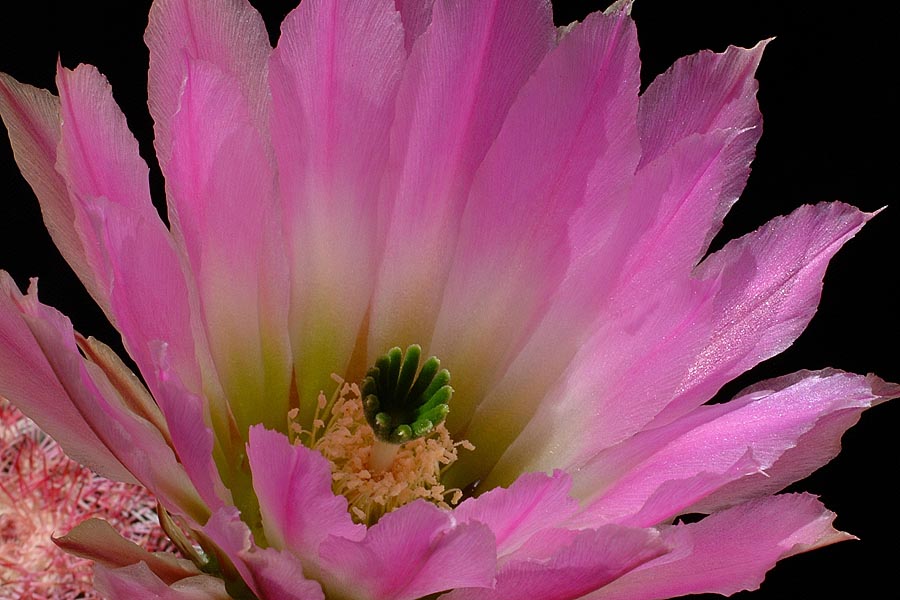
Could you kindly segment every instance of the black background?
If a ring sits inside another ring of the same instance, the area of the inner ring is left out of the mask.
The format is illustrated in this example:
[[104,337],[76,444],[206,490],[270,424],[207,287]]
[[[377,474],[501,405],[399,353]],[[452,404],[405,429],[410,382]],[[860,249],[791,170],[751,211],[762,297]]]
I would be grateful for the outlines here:
[[[805,333],[789,350],[733,382],[719,396],[725,399],[752,381],[805,368],[832,366],[855,372],[874,372],[889,380],[900,381],[896,340],[900,337],[897,239],[900,234],[900,207],[896,197],[896,87],[892,87],[897,56],[891,20],[847,3],[843,11],[826,10],[823,3],[812,0],[691,0],[638,0],[633,12],[640,36],[644,86],[679,57],[706,48],[722,51],[728,44],[747,46],[775,35],[758,71],[764,133],[746,192],[728,217],[716,246],[804,203],[839,199],[870,211],[892,204],[840,252],[829,268],[820,309]],[[897,598],[896,498],[891,490],[898,474],[897,428],[900,423],[900,406],[888,404],[871,411],[845,437],[843,455],[791,490],[819,493],[827,506],[838,513],[837,526],[862,538],[787,560],[770,573],[758,594],[738,594],[735,598]],[[147,51],[141,42],[149,1],[96,0],[66,1],[35,0],[6,3],[0,16],[0,69],[25,82],[52,89],[57,55],[68,68],[82,62],[96,64],[107,76],[152,169],[155,201],[162,201],[162,184],[152,157],[152,124],[146,109]],[[0,263],[23,287],[30,276],[40,276],[42,299],[72,316],[76,328],[110,341],[117,338],[58,255],[42,226],[37,202],[16,170],[5,134],[0,136]],[[557,23],[564,24],[605,6],[608,2],[555,2]],[[273,36],[295,0],[253,3],[263,12]]]

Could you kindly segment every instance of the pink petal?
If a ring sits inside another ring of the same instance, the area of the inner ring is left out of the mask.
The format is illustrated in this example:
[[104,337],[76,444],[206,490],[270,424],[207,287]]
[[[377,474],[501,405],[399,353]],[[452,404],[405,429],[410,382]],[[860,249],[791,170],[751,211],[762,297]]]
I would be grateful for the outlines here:
[[[124,115],[116,104],[108,81],[91,65],[81,65],[73,71],[57,66],[57,85],[60,91],[60,131],[56,167],[67,187],[72,207],[71,222],[80,238],[84,254],[105,302],[109,302],[114,274],[109,262],[105,259],[102,236],[91,225],[90,212],[98,200],[119,206],[149,224],[148,231],[161,238],[168,235],[151,201],[148,178],[148,167],[140,156],[137,141],[130,132]],[[118,323],[116,311],[110,307],[112,323]]]
[[[631,178],[638,157],[629,158],[627,130],[615,147],[625,144],[625,152],[618,162],[602,161],[588,179],[588,192],[604,200],[587,204],[565,223],[573,258],[564,279],[561,266],[550,263],[550,273],[563,280],[542,323],[495,390],[488,394],[479,411],[507,423],[504,438],[511,441],[534,415],[536,401],[553,392],[548,389],[585,341],[585,333],[618,322],[597,335],[595,342],[605,355],[611,354],[608,349],[631,345],[636,353],[672,354],[662,349],[674,332],[646,326],[654,320],[648,313],[670,303],[666,295],[693,295],[704,303],[705,293],[691,288],[673,289],[659,283],[686,277],[704,251],[714,222],[720,219],[742,190],[759,132],[751,66],[737,73],[715,71],[715,77],[703,73],[721,61],[757,63],[760,50],[742,54],[739,50],[701,60],[688,72],[694,84],[712,94],[728,87],[732,103],[699,119],[712,131],[697,126]],[[509,319],[529,323],[518,311],[528,305],[529,292],[510,285],[498,285],[513,264],[546,264],[548,260],[526,261],[506,257],[492,276],[486,290],[516,289],[515,303],[491,312],[491,302],[471,301],[478,309],[473,317],[446,319],[454,333],[470,322],[490,340],[496,337],[477,315],[502,323]],[[497,439],[496,432],[478,426],[489,419],[476,416],[466,435],[480,449]],[[666,375],[669,389],[690,356],[682,351],[679,358],[653,376]],[[533,440],[546,440],[543,433],[519,436],[527,445],[515,453],[534,457]],[[680,334],[693,336],[695,344],[702,341],[707,323],[681,328]],[[617,375],[630,367],[645,368],[646,359],[629,366],[618,364],[614,357],[604,368]],[[541,290],[540,271],[529,269],[523,288]],[[612,390],[589,394],[621,407],[623,403]],[[625,381],[643,381],[643,389],[665,399],[646,379],[633,372]],[[681,308],[696,321],[698,307],[689,303],[670,307],[673,312]],[[465,291],[464,298],[478,295],[456,283],[447,287],[450,299],[457,288]],[[531,463],[520,468],[544,471],[552,465]],[[659,408],[651,401],[642,405],[650,416]],[[630,425],[628,420],[607,419],[615,427]],[[485,363],[484,358],[469,350],[473,363]],[[543,416],[534,418],[539,426],[552,424]],[[578,403],[580,397],[569,390],[564,396]],[[493,215],[479,222],[494,223],[501,219]],[[635,336],[638,322],[647,333]],[[484,251],[480,245],[475,248],[482,263]],[[635,397],[627,405],[636,407],[642,403]],[[570,437],[562,428],[556,428],[560,436]],[[547,345],[553,345],[552,356],[547,357]],[[540,226],[546,229],[549,219],[543,218]],[[624,352],[617,354],[626,360],[633,358]],[[541,373],[544,381],[536,381],[534,373]],[[597,414],[607,414],[605,407],[598,407]],[[540,247],[530,238],[528,248]],[[611,379],[606,373],[593,381]],[[593,360],[597,352],[581,355]],[[498,351],[486,344],[494,357]],[[517,384],[524,376],[528,384]],[[460,413],[457,407],[450,421]],[[708,312],[709,304],[700,304]]]
[[115,568],[142,563],[148,571],[164,585],[169,585],[180,580],[198,575],[200,571],[189,561],[167,553],[151,553],[123,537],[106,521],[92,517],[82,522],[66,534],[58,538],[53,538],[54,543],[68,553],[92,560],[101,565],[111,568]]
[[39,427],[56,440],[70,457],[112,480],[135,482],[133,475],[129,472],[99,438],[61,384],[21,314],[22,295],[8,273],[0,270],[0,338],[3,342],[0,346],[0,395],[7,398],[37,423]]
[[57,149],[60,137],[59,100],[47,91],[20,83],[6,74],[0,74],[0,114],[8,129],[10,140],[18,166],[38,198],[45,224],[56,246],[95,300],[109,317],[108,292],[97,279],[75,227],[75,210],[69,197],[65,181],[55,169]]
[[320,550],[323,568],[327,571],[330,584],[326,583],[326,590],[335,585],[335,594],[363,600],[414,600],[430,594],[459,587],[491,587],[496,562],[493,536],[485,526],[477,523],[455,525],[450,514],[425,501],[415,501],[383,516],[377,524],[368,529],[365,539],[358,541],[332,536],[321,545]]
[[755,96],[758,88],[754,75],[767,45],[768,39],[748,50],[731,46],[723,53],[704,51],[680,59],[663,74],[657,77],[642,95],[638,123],[641,131],[642,165],[648,164],[684,138],[721,129],[743,130],[760,127],[761,118]]
[[436,2],[429,29],[416,40],[398,93],[396,117],[390,140],[392,169],[385,183],[384,197],[391,200],[383,208],[391,216],[386,233],[386,248],[372,306],[368,346],[370,359],[395,345],[429,344],[453,253],[456,234],[474,174],[500,130],[503,121],[518,92],[553,43],[555,35],[548,3],[537,0],[514,2],[493,0],[467,3]]
[[[154,375],[157,382],[156,400],[168,423],[172,446],[178,456],[179,461],[204,500],[213,511],[234,500],[226,487],[218,470],[214,456],[222,450],[216,447],[216,440],[205,418],[203,399],[187,390],[174,372],[170,365],[166,345],[156,345],[154,356],[156,368]],[[239,466],[223,458],[222,463],[238,471]]]
[[277,600],[326,600],[321,588],[317,582],[303,578],[303,572],[299,563],[296,558],[287,553],[282,553],[270,548],[265,548],[241,555],[243,559],[253,570],[257,588],[262,598],[271,598]]
[[[703,406],[669,426],[642,433],[598,456],[577,475],[581,489],[597,498],[585,510],[594,522],[614,521],[633,526],[651,526],[683,513],[696,512],[698,503],[710,510],[776,491],[812,472],[837,454],[844,429],[832,427],[835,417],[848,428],[864,409],[881,400],[865,377],[838,372],[805,373],[774,381],[754,392],[725,404]],[[807,436],[824,443],[821,447],[799,442]],[[721,488],[744,477],[738,485]],[[590,488],[602,481],[600,490]],[[830,437],[822,440],[822,433],[827,431]],[[848,413],[856,417],[847,422]]]
[[[703,263],[687,286],[678,282],[668,286],[646,281],[648,285],[622,291],[620,298],[632,298],[613,312],[605,313],[598,329],[573,360],[560,387],[548,393],[558,401],[542,407],[506,453],[494,477],[503,482],[511,472],[580,465],[602,450],[647,427],[648,423],[666,424],[710,398],[720,386],[756,363],[786,348],[800,333],[815,310],[821,289],[821,280],[829,259],[869,218],[851,206],[839,204],[824,204],[801,208],[730,244]],[[594,415],[557,427],[556,417],[573,413]],[[590,434],[576,435],[571,426],[590,428]],[[595,399],[589,409],[583,402]]]
[[[168,343],[182,377],[196,386],[199,377],[183,275],[168,232],[150,200],[146,165],[140,157],[136,141],[128,130],[125,118],[114,101],[108,82],[92,67],[83,65],[74,71],[58,68],[57,83],[60,90],[62,128],[58,156],[58,169],[66,180],[75,210],[75,224],[94,272],[110,296],[111,312],[129,351],[143,373],[152,373],[148,342],[159,340]],[[148,383],[152,391],[155,385],[151,379]]]
[[[153,490],[164,506],[197,522],[205,522],[209,510],[173,453],[162,433],[149,422],[132,412],[98,366],[85,360],[80,354],[75,342],[75,335],[69,320],[57,311],[40,303],[36,296],[36,289],[32,288],[27,296],[21,296],[16,289],[13,298],[18,304],[24,321],[52,370],[54,376],[83,420],[102,442],[141,483]],[[39,416],[44,407],[37,406]]]
[[725,215],[743,190],[761,131],[762,120],[756,100],[757,82],[753,77],[767,42],[762,42],[750,50],[731,47],[723,54],[703,52],[682,59],[654,81],[642,96],[638,122],[641,133],[642,158],[632,196],[642,201],[631,203],[624,219],[646,220],[652,214],[652,221],[622,269],[633,277],[653,282],[682,274],[695,266],[720,228]]
[[458,523],[477,522],[486,525],[494,534],[498,559],[513,553],[536,533],[564,522],[578,510],[578,503],[569,496],[571,477],[563,471],[556,471],[551,477],[541,473],[530,473],[522,475],[508,489],[496,488],[474,498],[467,499],[452,512]]
[[271,50],[263,20],[247,0],[156,0],[151,7],[149,21],[144,40],[150,51],[149,90],[149,110],[155,122],[155,145],[163,173],[167,175],[173,144],[172,119],[177,112],[185,75],[185,57],[208,62],[227,75],[235,78],[251,112],[251,119],[260,133],[268,130],[267,60]]
[[[709,334],[709,322],[713,317],[717,288],[714,282],[660,283],[653,300],[623,308],[617,313],[607,313],[570,361],[567,370],[555,379],[535,358],[538,347],[530,348],[500,386],[511,400],[529,392],[529,386],[544,386],[544,396],[555,400],[540,404],[525,428],[507,449],[486,482],[490,485],[508,481],[520,471],[542,471],[563,466],[575,468],[600,449],[630,436],[652,419],[681,380],[694,355],[691,350],[702,346]],[[552,323],[560,323],[564,313],[554,311]],[[537,340],[548,340],[551,332],[545,329]],[[539,370],[532,372],[526,370],[530,360]],[[492,418],[486,410],[475,419]]]
[[[246,0],[156,0],[151,8],[147,30],[144,39],[150,51],[149,94],[148,104],[155,123],[155,146],[163,173],[168,178],[173,149],[173,119],[179,111],[182,92],[185,81],[187,61],[206,63],[236,83],[249,112],[249,118],[256,130],[265,137],[269,126],[270,101],[267,80],[267,63],[271,50],[266,29],[261,17]],[[200,314],[198,291],[192,287],[188,291],[190,304],[194,307],[195,319],[184,331],[192,332],[198,343],[196,354],[207,375],[205,385],[215,428],[221,439],[227,440],[230,416],[221,398],[222,394],[209,372],[214,370]],[[172,362],[186,386],[193,390],[200,390],[196,377],[188,376],[181,367],[176,347],[170,350]],[[272,350],[276,355],[281,349],[274,343]],[[273,374],[273,380],[280,380],[279,374]]]
[[178,111],[169,122],[173,147],[167,175],[171,223],[187,254],[202,313],[205,333],[218,376],[241,432],[256,422],[283,427],[288,404],[290,380],[289,351],[287,338],[289,285],[275,193],[275,174],[262,139],[250,120],[251,112],[241,94],[239,82],[204,61],[185,59],[185,80]]
[[637,174],[630,195],[633,200],[626,209],[623,219],[641,224],[643,230],[620,267],[624,275],[615,294],[619,302],[628,303],[651,292],[658,282],[687,276],[701,259],[712,236],[720,228],[725,212],[737,200],[745,185],[761,128],[723,129],[703,134],[696,134],[680,140],[653,162],[643,167]]
[[75,336],[79,351],[91,365],[91,372],[98,374],[92,379],[99,380],[101,374],[116,391],[116,396],[121,399],[121,404],[137,416],[147,421],[169,442],[170,434],[168,425],[156,401],[150,394],[143,383],[111,348],[93,337],[85,338],[75,331]]
[[146,563],[138,563],[113,569],[100,565],[94,567],[94,586],[108,600],[131,600],[138,598],[149,600],[230,600],[231,596],[227,593],[222,580],[208,575],[197,575],[186,578],[168,586],[147,567]]
[[696,276],[707,280],[720,279],[722,290],[717,301],[720,306],[711,339],[695,358],[679,388],[677,396],[655,421],[661,424],[693,408],[714,395],[723,384],[760,362],[785,350],[799,336],[815,313],[821,294],[823,275],[831,258],[872,216],[840,202],[801,206],[788,216],[774,219],[756,231],[731,242],[708,258],[697,268]]
[[[547,442],[547,447],[565,446],[572,437],[586,440],[594,437],[572,435],[563,427],[555,427],[551,415],[534,416],[538,401],[550,394],[580,403],[584,393],[552,393],[551,387],[591,333],[615,320],[595,343],[608,355],[608,349],[631,345],[635,352],[670,356],[679,343],[670,339],[674,333],[691,335],[695,345],[702,342],[707,323],[666,331],[672,322],[648,326],[654,319],[633,309],[636,305],[660,312],[661,305],[670,303],[669,296],[698,298],[699,305],[689,300],[671,308],[696,321],[700,309],[709,314],[708,291],[682,286],[661,286],[658,282],[686,276],[703,252],[713,229],[742,189],[758,134],[753,71],[762,47],[750,52],[734,49],[722,56],[704,55],[687,66],[677,67],[678,81],[667,75],[657,84],[662,88],[677,88],[680,94],[708,94],[719,103],[703,106],[689,128],[672,135],[665,153],[630,179],[638,157],[629,158],[627,135],[617,141],[620,163],[601,162],[589,176],[587,186],[589,202],[567,222],[572,261],[567,271],[545,260],[520,264],[549,264],[549,276],[563,279],[543,319],[500,383],[489,391],[460,395],[484,399],[465,435],[483,451],[487,445],[503,448],[518,435],[524,445],[504,460],[538,457],[534,444]],[[456,332],[473,322],[472,330],[492,340],[497,336],[478,319],[483,313],[494,322],[514,321],[530,325],[519,309],[528,310],[530,291],[499,284],[520,260],[506,259],[484,287],[499,297],[507,289],[516,290],[514,302],[492,312],[492,303],[471,299],[471,289],[455,282],[446,289],[450,299],[460,289],[459,297],[479,309],[463,318],[450,310],[441,322],[460,340],[473,338]],[[678,359],[652,375],[670,390],[691,355],[679,350]],[[506,482],[519,470],[545,470],[561,463],[532,463],[510,466],[505,477],[492,482]],[[605,366],[616,378],[623,368],[640,370],[649,364],[645,359],[626,367],[614,358]],[[493,355],[490,362],[468,349],[474,364],[505,361],[492,344],[482,344]],[[462,245],[482,262],[464,272],[481,272],[485,253],[481,245]],[[461,484],[478,478],[478,473],[463,473],[467,467],[464,461],[451,471]],[[665,399],[641,374],[632,372],[625,381],[643,381],[641,394],[650,391]],[[608,398],[612,405],[623,406],[623,401],[607,390],[604,394],[589,392],[591,397]],[[541,270],[530,272],[527,285],[541,290]],[[547,438],[541,426],[553,427],[566,441]],[[457,405],[450,417],[453,424],[468,417]],[[647,415],[633,415],[636,421],[652,416],[659,407],[646,402]],[[519,435],[530,418],[538,426],[533,434]],[[501,433],[478,424],[499,421],[505,423]],[[613,427],[630,425],[629,420],[606,419]],[[532,235],[527,247],[541,246],[533,240],[547,238]],[[647,337],[633,335],[640,322]],[[663,119],[650,106],[648,119]],[[564,415],[567,411],[555,407],[546,411]],[[632,408],[641,404],[636,397],[626,405]],[[495,223],[496,214],[479,222]],[[597,414],[606,414],[605,407],[598,407]],[[596,352],[581,355],[592,360]],[[606,373],[592,381],[610,378]]]
[[805,478],[837,456],[841,449],[841,436],[857,422],[865,409],[892,398],[900,397],[900,385],[885,382],[872,375],[865,377],[828,369],[820,372],[802,371],[791,375],[759,383],[744,391],[742,395],[770,393],[776,396],[799,387],[798,394],[814,394],[816,388],[824,388],[822,394],[843,395],[843,401],[834,402],[831,413],[822,415],[808,431],[802,435],[762,473],[756,474],[731,483],[692,507],[693,512],[710,512],[718,508],[763,495],[778,492],[790,484]]
[[[665,395],[692,357],[689,352],[705,342],[712,318],[720,309],[713,304],[719,282],[696,283],[686,279],[703,250],[710,219],[719,206],[734,200],[744,183],[755,140],[754,130],[730,129],[687,137],[637,173],[630,185],[614,193],[609,204],[621,206],[592,216],[608,224],[604,227],[576,226],[573,235],[577,256],[553,305],[529,349],[522,354],[543,351],[552,335],[562,335],[582,346],[596,343],[595,353],[605,355],[607,363],[594,361],[591,354],[582,352],[582,356],[607,372],[594,375],[609,385],[615,380],[629,387],[632,382],[642,381],[640,394],[652,393],[656,399],[632,399],[625,404],[608,388],[600,398],[615,407],[630,409],[640,407],[652,415]],[[606,417],[605,422],[615,427],[627,425],[627,421]],[[650,357],[667,357],[666,361],[647,362]],[[600,406],[596,412],[606,414],[609,407]],[[594,336],[585,340],[585,330]],[[620,349],[631,348],[631,354]]]
[[251,428],[247,451],[254,482],[254,489],[258,498],[267,540],[274,547],[280,549],[286,548],[306,562],[317,564],[319,545],[330,535],[359,541],[365,534],[365,526],[353,524],[347,509],[347,500],[331,491],[331,466],[322,455],[301,445],[292,445],[284,434],[256,426]]
[[395,0],[396,9],[400,13],[404,29],[405,50],[409,54],[413,44],[421,34],[425,32],[430,24],[433,7],[435,0]]
[[156,216],[149,220],[125,207],[97,198],[92,201],[88,216],[113,283],[111,294],[111,306],[128,353],[135,361],[155,396],[157,389],[154,352],[160,343],[166,344],[170,361],[181,379],[192,389],[200,389],[200,374],[197,349],[194,342],[191,312],[185,279],[170,236]]
[[[570,258],[569,221],[583,205],[602,203],[603,199],[585,197],[586,181],[597,170],[611,178],[628,179],[638,160],[637,132],[634,124],[637,110],[639,79],[637,38],[633,22],[621,13],[609,16],[596,12],[571,30],[548,55],[517,96],[497,137],[475,177],[460,226],[458,240],[430,350],[449,363],[457,393],[449,419],[452,429],[463,429],[488,390],[513,359],[546,310],[548,301],[565,275]],[[495,440],[498,433],[478,420],[467,431],[467,436],[479,449],[485,449],[487,439]]]
[[123,206],[149,220],[155,218],[161,229],[165,229],[150,199],[147,165],[140,156],[137,141],[129,130],[125,117],[114,100],[109,82],[91,65],[80,65],[73,72],[59,65],[57,72],[57,83],[60,93],[60,106],[61,134],[58,152],[58,170],[64,177],[74,201],[82,206],[97,198],[104,198],[110,202]]
[[398,84],[405,60],[402,24],[391,0],[361,2],[350,0],[307,0],[287,16],[282,28],[282,36],[270,62],[273,105],[273,143],[279,169],[279,181],[292,281],[290,331],[303,419],[311,419],[318,391],[332,387],[331,373],[345,374],[371,295],[380,252],[378,236],[379,217],[378,192],[388,156],[388,142]]
[[571,532],[571,542],[544,560],[510,561],[498,571],[495,589],[479,589],[457,590],[447,595],[447,600],[520,600],[525,593],[529,598],[545,600],[575,600],[605,585],[643,564],[665,553],[667,548],[660,542],[658,534],[651,530],[630,529],[616,526],[609,526],[594,530]]
[[716,593],[724,595],[758,588],[766,573],[780,559],[853,537],[835,530],[831,525],[835,515],[825,509],[815,497],[808,495],[784,495],[748,502],[706,518],[697,523],[672,527],[663,531],[663,541],[673,546],[673,551],[632,571],[602,590],[586,597],[590,600],[655,600],[695,593]]
[[325,600],[320,584],[315,581],[304,578],[304,572],[299,560],[288,552],[281,552],[271,548],[259,548],[255,543],[248,527],[241,519],[237,510],[232,507],[225,507],[214,513],[203,529],[203,533],[220,549],[237,570],[243,580],[259,598],[274,598],[278,600]]

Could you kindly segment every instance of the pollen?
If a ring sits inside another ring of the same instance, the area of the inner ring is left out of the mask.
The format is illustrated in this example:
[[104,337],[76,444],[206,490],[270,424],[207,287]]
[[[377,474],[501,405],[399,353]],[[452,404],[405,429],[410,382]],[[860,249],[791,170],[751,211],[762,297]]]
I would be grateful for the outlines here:
[[399,446],[386,468],[377,468],[374,454],[381,443],[367,421],[359,386],[332,375],[338,387],[330,399],[320,392],[311,431],[302,429],[296,422],[297,410],[289,413],[291,434],[294,443],[303,444],[318,451],[332,464],[332,491],[347,498],[351,515],[355,522],[372,525],[384,514],[417,499],[423,499],[449,510],[462,499],[463,493],[458,489],[448,489],[440,482],[443,471],[457,460],[459,449],[474,450],[474,446],[466,440],[454,442],[444,424],[438,424],[428,436],[415,439]]

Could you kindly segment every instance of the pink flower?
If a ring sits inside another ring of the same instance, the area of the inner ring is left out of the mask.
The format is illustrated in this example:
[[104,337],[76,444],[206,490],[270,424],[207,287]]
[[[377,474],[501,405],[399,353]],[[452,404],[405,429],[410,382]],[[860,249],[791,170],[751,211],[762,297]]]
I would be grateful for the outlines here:
[[156,522],[155,503],[146,490],[132,485],[113,482],[98,476],[66,457],[57,444],[5,400],[0,397],[0,591],[3,597],[29,598],[35,600],[91,599],[100,597],[93,589],[91,560],[65,553],[54,545],[52,538],[91,518],[105,519],[135,543],[154,551],[172,551],[172,547]]
[[[66,317],[38,301],[36,283],[24,295],[5,273],[0,281],[0,391],[33,417],[74,458],[110,478],[143,484],[159,498],[164,528],[192,563],[149,554],[92,520],[56,543],[97,561],[96,585],[111,598],[139,597],[412,600],[447,591],[447,600],[655,598],[755,588],[778,559],[850,537],[831,528],[832,515],[813,496],[776,493],[834,457],[842,433],[870,406],[900,393],[897,385],[833,370],[797,373],[751,387],[726,404],[705,405],[723,384],[791,344],[814,314],[827,261],[872,216],[839,203],[804,206],[702,258],[746,179],[760,128],[753,75],[765,45],[683,58],[639,96],[637,37],[625,1],[570,28],[556,29],[542,0],[462,2],[307,0],[286,18],[274,51],[259,16],[244,0],[155,1],[145,39],[151,51],[149,100],[172,226],[166,228],[150,201],[146,166],[103,77],[92,66],[58,70],[59,98],[2,76],[0,106],[22,172],[35,189],[53,240],[114,325],[144,380],[139,380],[105,344],[77,334]],[[690,525],[676,521],[688,512],[710,515]]]

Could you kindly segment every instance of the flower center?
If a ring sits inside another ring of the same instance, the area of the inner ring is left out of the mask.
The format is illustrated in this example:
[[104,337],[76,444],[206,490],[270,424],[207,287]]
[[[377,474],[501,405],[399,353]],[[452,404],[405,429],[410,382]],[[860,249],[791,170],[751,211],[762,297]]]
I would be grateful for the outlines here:
[[320,452],[332,465],[332,490],[346,497],[354,521],[372,525],[384,514],[416,499],[426,499],[447,510],[460,501],[463,494],[459,489],[448,489],[440,482],[443,471],[457,460],[459,448],[475,450],[468,441],[454,442],[443,422],[449,409],[447,402],[452,394],[447,369],[440,370],[440,362],[434,357],[426,360],[416,378],[421,349],[411,345],[404,356],[398,347],[379,358],[368,372],[361,385],[346,382],[334,374],[337,388],[330,399],[320,392],[311,431],[305,430],[295,421],[299,412],[295,409],[289,414],[292,439]]

